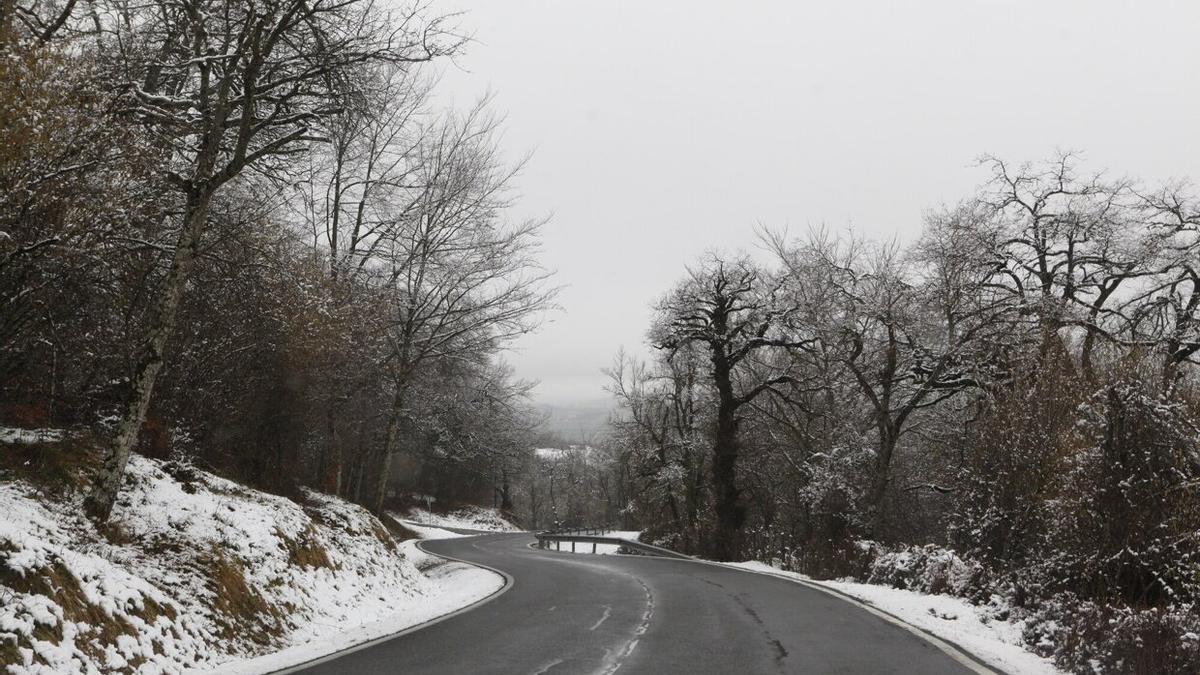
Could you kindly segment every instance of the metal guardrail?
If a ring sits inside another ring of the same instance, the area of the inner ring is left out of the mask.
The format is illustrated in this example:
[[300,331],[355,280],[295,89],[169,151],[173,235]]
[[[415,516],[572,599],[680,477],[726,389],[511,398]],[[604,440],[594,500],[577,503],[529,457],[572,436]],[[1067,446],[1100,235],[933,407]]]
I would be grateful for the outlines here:
[[635,554],[682,559],[692,559],[690,556],[668,549],[632,540],[611,536],[606,536],[602,533],[609,530],[593,528],[582,528],[573,530],[567,530],[547,531],[535,533],[539,549],[546,549],[549,543],[555,543],[555,550],[562,550],[560,546],[568,541],[571,545],[571,552],[577,552],[576,543],[592,544],[591,552],[596,553],[596,544],[606,544],[617,545],[626,552]]
[[543,534],[556,535],[594,535],[598,536],[619,529],[614,525],[602,525],[600,526],[594,526],[571,528],[555,528],[541,531]]

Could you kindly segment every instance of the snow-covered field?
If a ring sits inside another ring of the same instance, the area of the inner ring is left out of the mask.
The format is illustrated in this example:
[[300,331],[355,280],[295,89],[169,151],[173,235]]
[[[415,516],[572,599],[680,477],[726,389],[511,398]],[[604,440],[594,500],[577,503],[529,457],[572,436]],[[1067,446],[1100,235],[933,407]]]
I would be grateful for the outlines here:
[[522,529],[505,519],[498,510],[479,507],[470,506],[455,510],[447,514],[437,514],[424,509],[416,508],[412,509],[405,515],[396,517],[406,523],[443,528],[450,528],[494,532],[518,532]]
[[135,456],[110,524],[100,532],[82,515],[78,496],[50,498],[19,479],[0,484],[0,662],[12,672],[178,671],[188,669],[251,672],[302,661],[420,623],[490,595],[504,584],[497,574],[457,563],[443,564],[406,543],[398,546],[378,521],[360,507],[317,493],[305,493],[303,503],[259,492],[203,472]]
[[731,566],[788,578],[810,585],[834,590],[893,616],[909,624],[961,647],[976,657],[1006,673],[1026,675],[1058,675],[1062,672],[1049,660],[1026,650],[1021,635],[1023,626],[1021,622],[1006,622],[994,616],[1004,608],[996,606],[976,606],[963,599],[944,595],[933,595],[872,584],[841,581],[817,581],[801,574],[782,571],[761,562],[751,561],[740,563],[727,563]]

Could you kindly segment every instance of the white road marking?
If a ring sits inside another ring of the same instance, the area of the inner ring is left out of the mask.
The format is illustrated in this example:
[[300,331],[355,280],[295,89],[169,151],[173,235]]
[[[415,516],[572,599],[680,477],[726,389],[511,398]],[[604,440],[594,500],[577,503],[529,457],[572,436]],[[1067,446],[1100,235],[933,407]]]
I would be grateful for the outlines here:
[[594,631],[610,617],[611,613],[611,605],[603,605],[604,609],[603,614],[597,622],[589,628],[590,631]]
[[637,646],[641,637],[647,632],[654,611],[654,599],[650,590],[641,579],[637,579],[642,587],[646,597],[646,608],[638,625],[633,632],[630,640],[613,658],[606,657],[599,672],[608,675],[616,672]]
[[537,670],[531,675],[542,675],[547,672],[552,668],[557,665],[563,663],[563,659],[557,659],[550,662],[541,667]]

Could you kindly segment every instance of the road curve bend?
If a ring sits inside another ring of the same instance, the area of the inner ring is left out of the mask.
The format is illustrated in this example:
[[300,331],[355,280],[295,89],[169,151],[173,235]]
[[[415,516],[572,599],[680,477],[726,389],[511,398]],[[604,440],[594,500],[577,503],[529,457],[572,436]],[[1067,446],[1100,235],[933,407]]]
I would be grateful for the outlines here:
[[511,576],[513,586],[489,602],[435,624],[308,667],[306,673],[443,673],[450,674],[668,673],[917,673],[928,675],[993,672],[952,649],[946,651],[908,629],[840,597],[781,578],[692,561],[617,555],[589,555],[531,549],[532,536],[523,532],[423,542],[426,551],[499,569]]

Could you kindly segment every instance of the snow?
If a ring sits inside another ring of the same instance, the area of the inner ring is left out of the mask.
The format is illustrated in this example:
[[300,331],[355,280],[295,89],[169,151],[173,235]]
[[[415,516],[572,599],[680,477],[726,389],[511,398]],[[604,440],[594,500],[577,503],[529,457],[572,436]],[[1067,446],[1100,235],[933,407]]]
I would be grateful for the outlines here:
[[21,444],[29,444],[61,441],[64,436],[64,431],[60,429],[27,429],[4,427],[0,427],[0,443]]
[[572,444],[565,448],[543,447],[545,448],[535,448],[533,452],[539,458],[550,460],[560,460],[572,457],[578,457],[584,460],[589,460],[596,451],[591,445],[582,445]]
[[818,581],[804,575],[780,570],[758,561],[725,564],[730,566],[792,579],[809,585],[831,589],[878,609],[937,637],[953,643],[992,666],[1013,675],[1061,675],[1063,671],[1056,668],[1051,661],[1026,650],[1022,638],[1023,621],[1007,622],[993,616],[1001,609],[996,605],[976,606],[961,598],[943,595],[931,595],[884,586],[846,581]]
[[421,525],[412,521],[396,518],[403,523],[405,527],[415,533],[423,540],[431,540],[455,538],[463,537],[468,535],[453,532],[443,529]]
[[252,490],[202,471],[134,456],[109,526],[101,533],[81,515],[80,494],[51,498],[19,479],[0,483],[0,644],[16,641],[16,663],[7,664],[10,672],[93,672],[120,669],[175,672],[185,669],[254,672],[300,662],[427,621],[490,595],[503,586],[503,578],[492,572],[428,555],[409,542],[397,545],[374,517],[356,505],[312,491],[304,494],[302,503]]
[[421,508],[410,509],[407,515],[397,518],[406,521],[410,521],[419,525],[492,532],[519,532],[523,530],[509,521],[496,509],[469,506],[455,510],[447,514],[437,514]]
[[[504,587],[504,579],[492,571],[453,561],[445,561],[416,547],[416,541],[410,540],[401,543],[404,555],[423,571],[430,582],[432,592],[406,605],[404,611],[366,622],[354,628],[318,638],[277,652],[222,665],[208,672],[225,675],[247,675],[281,670],[311,661],[410,629],[455,612],[487,598]],[[438,536],[421,538],[451,538],[464,535],[428,528]]]

